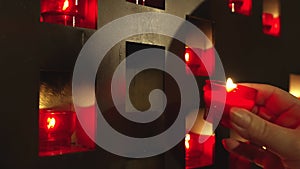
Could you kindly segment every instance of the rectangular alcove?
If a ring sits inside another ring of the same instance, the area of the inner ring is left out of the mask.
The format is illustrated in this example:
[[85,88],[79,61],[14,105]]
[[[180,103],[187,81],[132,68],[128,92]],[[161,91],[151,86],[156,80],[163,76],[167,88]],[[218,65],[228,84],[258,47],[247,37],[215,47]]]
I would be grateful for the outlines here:
[[141,5],[151,7],[160,9],[164,10],[165,8],[165,0],[126,0],[126,1],[137,4],[137,5]]
[[[39,157],[48,156],[52,156],[94,150],[96,146],[90,137],[86,134],[77,118],[72,99],[72,72],[52,71],[41,71],[40,74],[39,106]],[[85,114],[89,116],[86,123],[89,123],[89,128],[96,133],[95,106],[93,102],[83,110]],[[85,122],[85,119],[81,119],[81,122]]]

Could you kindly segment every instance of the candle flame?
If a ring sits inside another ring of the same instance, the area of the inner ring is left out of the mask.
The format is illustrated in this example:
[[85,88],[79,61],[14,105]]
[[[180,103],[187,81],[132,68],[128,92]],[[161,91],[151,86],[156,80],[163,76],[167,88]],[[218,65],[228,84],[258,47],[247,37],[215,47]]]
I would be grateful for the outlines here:
[[69,6],[69,0],[65,0],[63,6],[62,10],[65,11]]
[[48,117],[47,120],[47,128],[50,129],[54,128],[56,123],[56,122],[55,118],[51,117],[53,118]]
[[231,5],[232,9],[231,7],[231,12],[234,13],[235,11],[235,4],[233,2]]
[[190,143],[189,145],[190,138],[190,134],[186,134],[185,139],[185,148],[188,149],[190,148]]
[[226,88],[227,92],[229,92],[236,88],[237,86],[238,85],[232,82],[234,81],[230,78],[228,78],[226,84]]
[[185,61],[188,62],[190,61],[190,55],[187,51],[185,54]]

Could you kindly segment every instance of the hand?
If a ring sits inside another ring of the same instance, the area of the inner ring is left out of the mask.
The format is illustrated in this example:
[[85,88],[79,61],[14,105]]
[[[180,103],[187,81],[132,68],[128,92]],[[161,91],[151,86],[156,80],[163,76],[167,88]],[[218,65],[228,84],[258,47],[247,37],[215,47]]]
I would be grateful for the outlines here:
[[[260,84],[240,84],[258,89],[258,93],[256,101],[256,106],[251,113],[245,109],[235,108],[231,109],[230,117],[232,126],[233,129],[243,137],[249,140],[250,143],[245,143],[239,142],[233,139],[225,139],[223,143],[225,147],[228,151],[239,155],[251,160],[266,169],[299,169],[300,167],[300,101],[296,98],[285,91],[270,85]],[[261,149],[263,145],[268,149]]]

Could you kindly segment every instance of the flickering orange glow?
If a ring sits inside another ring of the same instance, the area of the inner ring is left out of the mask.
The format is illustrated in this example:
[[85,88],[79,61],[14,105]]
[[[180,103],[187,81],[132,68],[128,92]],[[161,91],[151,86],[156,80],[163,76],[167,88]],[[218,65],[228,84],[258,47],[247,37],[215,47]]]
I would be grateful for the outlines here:
[[233,80],[230,78],[228,78],[226,84],[226,88],[227,92],[229,92],[233,90],[237,87],[237,84],[233,83]]
[[186,134],[185,139],[185,148],[188,149],[190,148],[190,143],[189,145],[190,138],[190,134]]
[[54,128],[56,123],[56,122],[55,118],[51,117],[53,118],[48,117],[47,120],[47,128],[50,129]]
[[62,10],[65,11],[69,6],[69,0],[65,0],[63,6]]

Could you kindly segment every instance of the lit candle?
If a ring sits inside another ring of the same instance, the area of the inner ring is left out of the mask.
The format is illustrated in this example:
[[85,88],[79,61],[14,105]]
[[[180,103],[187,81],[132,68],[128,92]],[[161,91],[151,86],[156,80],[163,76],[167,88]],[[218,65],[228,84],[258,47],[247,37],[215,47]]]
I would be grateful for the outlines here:
[[234,83],[233,82],[231,78],[228,78],[227,82],[226,83],[226,91],[229,92],[237,88],[237,85]]
[[75,112],[71,111],[65,111],[46,109],[40,109],[39,112],[39,132],[40,150],[43,151],[48,151],[48,149],[54,150],[54,147],[60,146],[64,146],[66,147],[70,146],[71,142],[71,136],[73,133],[75,129],[76,123],[76,116]]
[[[205,85],[203,89],[204,91],[204,99],[206,107],[206,111],[205,118],[207,118],[208,114],[208,110],[213,109],[211,112],[215,112],[214,113],[211,119],[205,119],[213,123],[216,116],[217,115],[223,113],[221,120],[221,124],[226,127],[230,127],[229,120],[229,112],[232,107],[238,107],[246,109],[250,111],[254,108],[257,91],[256,89],[241,85],[234,84],[232,80],[232,79],[229,78],[226,84],[219,81],[211,81],[207,80]],[[211,100],[212,94],[217,95],[219,94],[217,93],[226,93],[226,98],[227,99],[223,100],[218,97],[215,97],[215,100]],[[224,105],[224,109],[222,111],[221,109],[222,105]]]
[[75,26],[73,22],[74,19],[77,18],[81,15],[78,12],[78,1],[76,0],[42,0],[41,3],[41,21],[44,22],[52,23],[63,24],[66,26],[68,25],[71,26]]
[[[188,132],[190,133],[186,134],[185,141],[185,155],[186,165],[186,169],[197,168],[206,166],[214,164],[213,163],[213,153],[215,142],[215,135],[202,135],[192,132]],[[199,143],[200,137],[206,137],[206,141],[202,143],[200,141]]]

